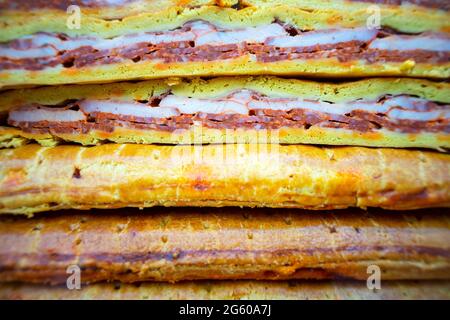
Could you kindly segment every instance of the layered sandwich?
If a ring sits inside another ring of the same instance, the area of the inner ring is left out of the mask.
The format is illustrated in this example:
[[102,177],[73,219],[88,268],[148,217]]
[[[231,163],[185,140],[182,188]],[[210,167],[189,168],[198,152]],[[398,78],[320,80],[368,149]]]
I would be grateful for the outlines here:
[[108,144],[92,147],[68,145],[48,147],[31,144],[19,148],[0,150],[0,213],[13,213],[30,214],[37,212],[72,208],[76,209],[166,206],[210,206],[214,207],[231,206],[286,207],[316,209],[334,209],[350,207],[379,207],[391,209],[409,209],[431,207],[448,207],[450,203],[450,155],[441,153],[416,150],[388,149],[378,149],[358,147],[321,147],[301,145],[253,144],[190,146],[168,146],[125,144]]
[[[245,298],[450,298],[450,96],[450,4],[439,0],[112,0],[12,1],[0,0],[0,265],[0,298]],[[83,290],[67,291],[68,268],[79,268]],[[383,290],[369,291],[365,285],[371,270],[380,273]],[[305,80],[280,78],[272,76],[305,76]]]
[[154,78],[171,76],[272,74],[342,77],[354,77],[384,75],[402,75],[419,77],[446,78],[450,76],[450,39],[447,26],[437,30],[427,27],[412,32],[402,23],[395,20],[382,20],[382,25],[367,26],[367,17],[352,16],[334,11],[308,12],[297,7],[275,6],[252,7],[241,10],[211,6],[201,6],[197,8],[181,10],[174,9],[132,16],[112,21],[86,16],[78,30],[67,27],[67,14],[63,12],[51,19],[30,20],[22,26],[13,20],[4,22],[6,26],[13,25],[4,30],[0,38],[0,86],[12,86],[32,84],[56,84]]
[[328,83],[266,77],[236,77],[205,80],[157,80],[141,82],[88,85],[77,85],[8,91],[0,95],[0,147],[15,147],[35,141],[47,147],[66,142],[74,142],[86,145],[93,145],[106,142],[151,144],[262,143],[341,145],[352,145],[386,147],[410,147],[431,148],[443,151],[450,148],[450,84],[411,79],[371,79],[341,83]]
[[68,266],[77,265],[81,270],[81,282],[86,283],[117,280],[122,282],[199,280],[204,279],[243,279],[266,280],[297,279],[346,279],[367,280],[368,266],[378,266],[382,281],[408,279],[447,279],[450,272],[450,223],[448,211],[426,210],[413,213],[398,214],[390,212],[349,210],[334,214],[330,212],[314,213],[297,210],[269,210],[229,209],[225,210],[203,209],[178,210],[153,210],[148,214],[135,210],[99,212],[92,211],[89,215],[71,212],[66,215],[42,215],[33,219],[11,218],[0,220],[0,282],[16,282],[66,284]]

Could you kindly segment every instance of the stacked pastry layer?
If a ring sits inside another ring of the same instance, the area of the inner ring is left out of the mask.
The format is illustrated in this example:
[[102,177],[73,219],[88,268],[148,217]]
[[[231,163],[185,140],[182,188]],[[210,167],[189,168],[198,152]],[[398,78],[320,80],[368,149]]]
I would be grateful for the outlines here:
[[17,213],[30,214],[41,211],[65,209],[116,208],[129,206],[143,208],[157,205],[170,206],[213,206],[283,207],[315,209],[335,209],[351,207],[379,207],[391,209],[408,209],[450,206],[450,155],[435,152],[353,147],[327,148],[299,145],[258,145],[160,146],[128,144],[108,144],[94,147],[67,146],[45,147],[30,145],[15,149],[0,150],[1,172],[0,197],[0,213]]
[[[139,0],[107,1],[0,1],[0,153],[0,298],[120,298],[124,299],[241,298],[288,299],[315,298],[450,298],[450,87],[446,80],[450,77],[449,6],[443,1],[290,0],[248,1],[161,1]],[[70,266],[79,268],[83,290],[73,293],[65,287]],[[384,291],[372,292],[365,286],[372,267],[379,269]],[[83,17],[77,29],[68,26],[76,20],[77,6],[66,12],[68,5],[78,6]],[[143,283],[139,288],[129,283]]]
[[42,215],[33,219],[4,218],[0,225],[0,281],[24,281],[38,283],[65,284],[67,276],[66,270],[68,265],[78,265],[82,271],[82,278],[84,282],[115,281],[127,282],[155,281],[255,279],[262,280],[297,279],[329,279],[344,278],[358,280],[366,280],[368,266],[376,265],[381,269],[383,280],[416,279],[447,279],[450,271],[450,217],[439,210],[402,214],[386,211],[344,210],[340,212],[311,212],[300,210],[285,210],[219,209],[204,208],[200,209],[166,210],[158,209],[146,215],[136,210],[110,210],[105,212],[93,211],[89,214],[70,211],[63,215],[50,216]]

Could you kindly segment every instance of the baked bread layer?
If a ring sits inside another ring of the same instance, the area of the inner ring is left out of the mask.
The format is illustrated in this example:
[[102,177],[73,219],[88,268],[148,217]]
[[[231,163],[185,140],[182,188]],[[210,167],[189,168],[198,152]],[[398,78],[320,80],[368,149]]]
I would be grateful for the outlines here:
[[450,147],[450,105],[448,84],[412,79],[371,79],[337,84],[270,77],[235,77],[231,78],[216,78],[206,81],[198,79],[186,80],[175,79],[113,84],[60,86],[57,91],[53,87],[7,91],[0,96],[0,117],[4,120],[0,129],[0,147],[13,147],[35,140],[46,147],[66,141],[90,145],[110,141],[118,143],[154,143],[177,144],[222,143],[299,143],[337,145],[357,145],[383,147],[416,147],[441,149]]
[[365,282],[339,281],[292,281],[196,281],[171,284],[165,283],[143,283],[138,286],[131,284],[94,284],[82,286],[80,290],[67,290],[68,287],[25,284],[0,284],[0,299],[11,300],[70,300],[74,299],[97,300],[188,300],[196,299],[201,300],[241,300],[245,299],[264,300],[357,300],[393,300],[450,299],[450,281],[393,281],[383,282],[381,290],[368,290]]
[[396,214],[392,212],[352,210],[338,212],[313,213],[299,210],[266,210],[193,208],[187,209],[124,210],[83,214],[72,212],[62,215],[41,215],[31,219],[15,217],[4,218],[0,222],[0,281],[42,282],[55,284],[66,282],[68,266],[77,265],[81,270],[81,282],[114,281],[128,282],[145,281],[171,281],[210,279],[319,279],[342,278],[366,280],[368,267],[375,264],[379,269],[381,280],[408,279],[448,279],[450,274],[450,223],[448,210],[426,210],[413,213]]
[[[72,34],[85,34],[91,32],[98,32],[106,34],[116,34],[117,30],[138,29],[144,26],[172,25],[181,20],[197,16],[201,18],[215,20],[208,16],[218,15],[216,20],[226,25],[239,25],[239,19],[250,19],[250,21],[242,21],[240,25],[249,25],[252,19],[272,13],[272,18],[280,14],[279,18],[288,17],[293,21],[306,27],[313,25],[365,25],[370,17],[374,17],[373,3],[355,0],[351,1],[341,0],[277,0],[267,1],[249,0],[241,3],[242,7],[236,6],[237,0],[218,2],[209,0],[181,1],[172,0],[168,1],[129,1],[126,6],[100,6],[96,8],[80,5],[84,19],[79,29],[66,27],[69,15],[66,11],[69,5],[77,5],[74,0],[67,3],[59,1],[60,8],[49,8],[50,1],[24,1],[22,7],[15,2],[16,10],[8,10],[9,1],[2,1],[0,19],[3,29],[0,41],[4,41],[24,35],[41,31],[53,32],[62,31]],[[447,19],[448,11],[425,6],[417,7],[409,5],[385,5],[377,1],[377,5],[381,18],[381,23],[386,26],[403,32],[448,31],[449,23]],[[145,23],[141,25],[135,23],[142,18]],[[24,6],[40,6],[31,10]],[[19,24],[26,20],[26,25]],[[157,21],[151,20],[157,16]],[[95,0],[95,4],[102,3]],[[226,16],[230,17],[227,22]]]
[[163,146],[123,144],[107,144],[93,147],[66,146],[48,147],[29,145],[14,149],[0,150],[0,213],[24,213],[71,208],[81,209],[100,208],[167,206],[232,206],[289,207],[315,209],[345,208],[350,206],[363,207],[379,207],[395,209],[408,209],[450,205],[450,155],[416,150],[386,149],[376,149],[357,147],[338,147],[332,148],[297,145],[264,144],[254,145]]

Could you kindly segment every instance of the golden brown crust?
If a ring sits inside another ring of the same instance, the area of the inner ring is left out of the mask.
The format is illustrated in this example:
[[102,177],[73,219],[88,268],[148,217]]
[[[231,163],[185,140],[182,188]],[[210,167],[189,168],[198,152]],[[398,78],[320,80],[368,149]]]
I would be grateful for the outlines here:
[[368,290],[365,282],[339,281],[326,282],[290,281],[279,281],[275,282],[257,281],[198,281],[172,284],[162,283],[145,283],[138,285],[97,284],[82,286],[81,290],[69,290],[65,287],[53,287],[42,285],[18,284],[0,284],[0,299],[29,300],[45,299],[50,300],[70,300],[74,299],[93,300],[188,300],[194,299],[205,300],[236,300],[240,299],[271,300],[287,299],[292,300],[372,300],[384,299],[389,300],[450,299],[450,281],[395,281],[383,282],[381,290]]
[[314,209],[346,208],[350,206],[363,207],[380,207],[392,209],[409,209],[450,205],[450,155],[416,150],[386,149],[376,149],[357,147],[323,147],[273,144],[255,145],[165,146],[124,144],[107,144],[88,148],[68,145],[50,148],[28,145],[15,149],[0,149],[0,213],[24,213],[71,208],[75,209],[165,206],[231,206],[288,207]]
[[124,282],[149,281],[171,281],[209,279],[317,279],[344,278],[366,280],[368,265],[380,266],[382,280],[403,279],[448,279],[450,275],[450,222],[448,210],[427,210],[406,214],[378,211],[347,210],[339,213],[314,213],[298,210],[202,209],[154,209],[143,212],[133,209],[119,211],[95,212],[88,214],[69,212],[64,215],[41,215],[32,219],[15,217],[3,218],[0,222],[0,280],[42,283],[65,283],[67,277],[66,268],[71,265],[78,265],[81,269],[81,282],[90,282],[118,280]]

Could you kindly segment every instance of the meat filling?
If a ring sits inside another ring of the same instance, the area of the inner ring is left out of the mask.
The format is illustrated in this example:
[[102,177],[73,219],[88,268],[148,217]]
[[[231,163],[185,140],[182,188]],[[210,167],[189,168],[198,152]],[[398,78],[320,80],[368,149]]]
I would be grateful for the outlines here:
[[404,133],[435,132],[450,133],[450,105],[444,105],[424,99],[405,95],[380,97],[377,101],[360,100],[336,103],[311,99],[270,97],[249,90],[243,89],[218,98],[203,99],[179,96],[167,93],[148,102],[99,100],[80,100],[61,107],[44,106],[35,104],[16,107],[9,112],[7,124],[32,133],[86,133],[94,129],[112,133],[116,127],[159,130],[172,132],[181,129],[187,129],[198,123],[207,128],[226,129],[246,128],[259,130],[264,129],[277,129],[285,127],[302,128],[308,129],[312,126],[350,130],[360,132],[371,132],[381,129]]
[[0,69],[15,69],[40,70],[50,67],[77,68],[94,65],[100,65],[130,61],[137,63],[147,60],[164,63],[183,62],[201,62],[232,59],[247,56],[256,61],[266,62],[301,59],[335,58],[342,62],[363,60],[368,63],[391,62],[399,62],[411,59],[419,63],[450,63],[450,38],[444,33],[426,33],[415,35],[402,35],[386,30],[370,30],[365,28],[347,29],[334,29],[310,31],[302,31],[280,22],[237,30],[224,30],[204,21],[187,22],[183,27],[171,31],[130,34],[108,39],[102,39],[88,36],[72,38],[59,34],[40,33],[20,38],[0,45]]

